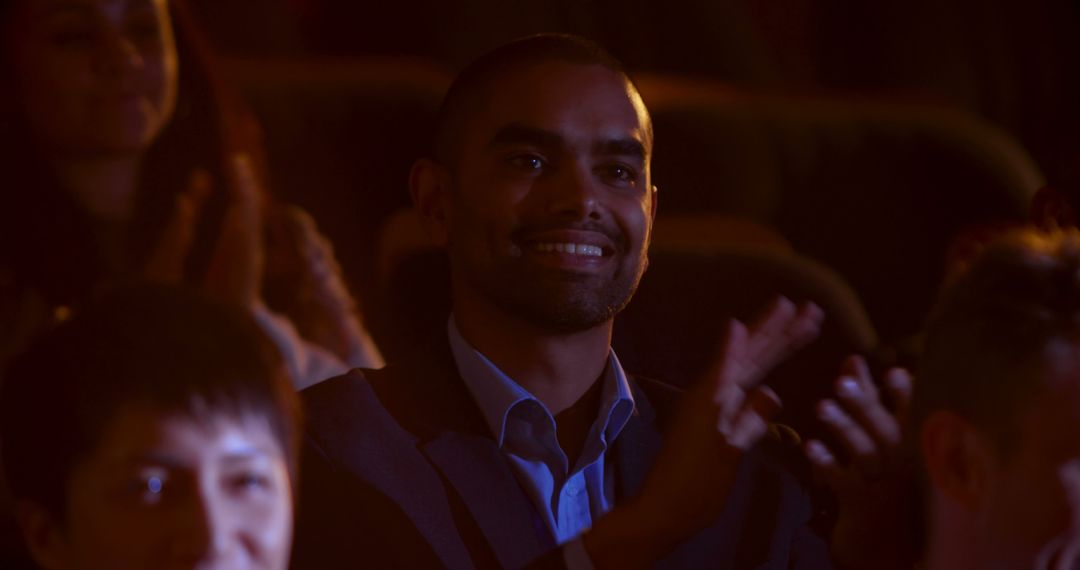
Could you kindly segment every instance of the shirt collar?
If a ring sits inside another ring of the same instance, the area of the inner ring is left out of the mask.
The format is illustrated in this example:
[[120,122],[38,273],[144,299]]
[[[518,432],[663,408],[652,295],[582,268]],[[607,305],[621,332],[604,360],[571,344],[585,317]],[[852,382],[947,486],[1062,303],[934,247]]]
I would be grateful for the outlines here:
[[[551,419],[551,414],[539,400],[504,373],[484,355],[470,345],[461,335],[452,314],[447,325],[449,342],[458,371],[501,448],[505,441],[507,419],[511,411],[522,402],[533,402]],[[634,401],[626,375],[614,351],[609,349],[608,361],[602,380],[603,384],[600,410],[601,432],[607,442],[613,441],[628,420],[634,409]]]

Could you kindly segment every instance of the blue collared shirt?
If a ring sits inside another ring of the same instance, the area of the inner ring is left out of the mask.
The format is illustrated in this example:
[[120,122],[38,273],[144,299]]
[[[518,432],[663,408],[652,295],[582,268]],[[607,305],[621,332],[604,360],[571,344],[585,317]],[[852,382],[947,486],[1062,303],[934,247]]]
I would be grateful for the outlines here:
[[590,528],[594,521],[610,510],[614,500],[605,484],[605,454],[634,411],[634,401],[624,372],[614,352],[610,351],[604,373],[599,414],[590,429],[578,460],[572,466],[559,444],[554,417],[541,402],[501,371],[489,360],[462,338],[451,316],[448,326],[449,341],[458,370],[482,413],[499,447],[510,462],[519,482],[526,491],[558,544],[566,543]]

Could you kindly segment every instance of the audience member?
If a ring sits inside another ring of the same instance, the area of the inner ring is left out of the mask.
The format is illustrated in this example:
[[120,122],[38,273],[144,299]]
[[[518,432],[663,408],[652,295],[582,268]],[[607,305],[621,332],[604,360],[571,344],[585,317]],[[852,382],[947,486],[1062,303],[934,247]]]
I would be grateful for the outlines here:
[[1080,233],[1073,229],[1046,233],[1030,230],[1015,232],[990,245],[950,287],[933,314],[927,333],[924,358],[912,402],[914,436],[926,471],[927,525],[925,567],[929,569],[1000,568],[1032,568],[1045,545],[1066,530],[1070,523],[1068,496],[1060,478],[1061,469],[1080,456],[1080,439],[1075,434],[1080,421],[1080,348]]
[[0,82],[0,165],[4,174],[0,232],[0,360],[39,330],[81,308],[102,290],[133,279],[189,283],[252,311],[287,357],[299,388],[359,365],[381,366],[381,357],[361,325],[329,245],[304,213],[268,199],[257,128],[239,99],[227,89],[181,0],[3,0],[0,4]]
[[1069,527],[1064,533],[1049,542],[1039,553],[1035,567],[1040,570],[1075,570],[1080,569],[1080,457],[1067,462],[1059,471],[1059,476],[1066,493],[1071,514]]
[[[677,567],[829,568],[823,543],[805,527],[812,511],[800,483],[784,467],[791,441],[766,422],[776,408],[775,395],[758,384],[772,366],[817,334],[821,310],[781,300],[753,327],[732,322],[713,371],[678,404],[681,394],[665,385],[625,374],[610,347],[613,317],[627,304],[644,270],[658,195],[649,175],[653,141],[649,112],[620,65],[595,45],[571,36],[546,35],[518,40],[480,58],[459,75],[444,100],[434,158],[417,161],[410,179],[414,202],[432,235],[447,248],[452,271],[453,313],[444,335],[382,371],[355,371],[304,391],[309,424],[294,562],[299,567],[352,567],[391,553],[422,553],[427,564],[456,568],[594,564],[598,567],[645,567],[658,560]],[[355,544],[373,526],[383,535],[375,551]]]
[[[913,388],[908,438],[917,447],[922,464],[923,510],[921,569],[973,569],[1059,570],[1080,568],[1080,438],[1075,436],[1080,419],[1080,265],[1080,233],[1076,230],[1017,228],[987,243],[948,284],[929,321],[919,379]],[[878,483],[877,492],[894,497],[883,502],[889,505],[870,526],[880,528],[880,519],[904,511],[895,507],[896,500],[915,495],[879,483],[904,478],[902,464],[892,460],[902,448],[896,427],[905,424],[907,380],[892,374],[890,385],[901,394],[899,410],[885,409],[878,391],[860,389],[857,399],[841,388],[850,413],[829,420],[853,461],[844,469],[821,441],[808,444],[810,458],[835,476],[855,476]],[[881,500],[865,493],[861,498],[880,504]]]
[[32,343],[13,363],[0,399],[0,435],[4,449],[4,471],[15,499],[18,522],[34,559],[44,568],[246,568],[285,569],[291,544],[298,405],[279,356],[248,316],[188,291],[156,287],[117,291]]

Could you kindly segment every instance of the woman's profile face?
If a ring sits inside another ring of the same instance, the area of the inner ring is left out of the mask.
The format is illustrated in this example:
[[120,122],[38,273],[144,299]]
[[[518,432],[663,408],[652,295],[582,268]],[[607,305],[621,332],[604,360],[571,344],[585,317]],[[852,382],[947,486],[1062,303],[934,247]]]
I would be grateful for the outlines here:
[[18,102],[34,138],[49,154],[84,157],[133,155],[145,150],[171,118],[176,101],[178,64],[176,48],[166,0],[15,0],[2,32],[8,67],[14,74]]

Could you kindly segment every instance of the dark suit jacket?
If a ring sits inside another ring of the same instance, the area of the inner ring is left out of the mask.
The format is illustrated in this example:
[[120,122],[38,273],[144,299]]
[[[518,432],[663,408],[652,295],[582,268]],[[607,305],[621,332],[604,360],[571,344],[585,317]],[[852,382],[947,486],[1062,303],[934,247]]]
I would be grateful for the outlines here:
[[[378,371],[356,370],[302,391],[308,423],[303,459],[294,561],[295,568],[417,567],[484,568],[562,565],[562,558],[550,534],[504,458],[455,367],[445,339],[401,363]],[[685,543],[657,566],[676,568],[829,568],[824,544],[805,525],[811,513],[808,498],[799,484],[781,465],[783,443],[775,436],[745,457],[728,504],[716,524]],[[679,391],[656,382],[636,378],[630,382],[637,407],[606,458],[614,473],[616,503],[637,491],[662,444],[661,429],[676,411]]]

